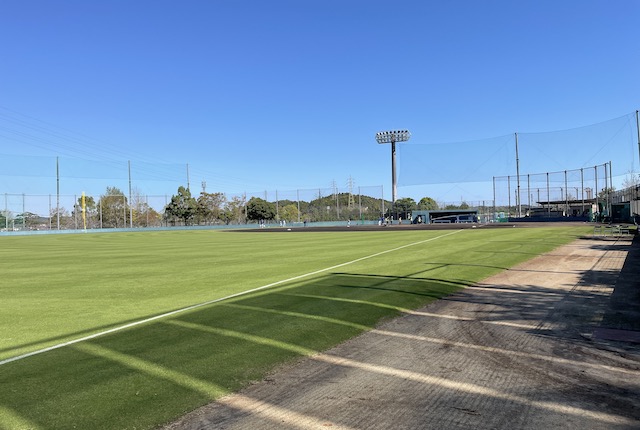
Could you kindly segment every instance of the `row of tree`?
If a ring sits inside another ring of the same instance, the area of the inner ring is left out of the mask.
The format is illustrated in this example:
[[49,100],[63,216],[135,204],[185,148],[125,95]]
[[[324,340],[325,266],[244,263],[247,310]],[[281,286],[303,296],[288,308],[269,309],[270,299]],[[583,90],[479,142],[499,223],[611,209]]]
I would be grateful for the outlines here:
[[[55,228],[59,225],[61,229],[106,228],[146,227],[164,225],[195,225],[240,224],[263,221],[309,222],[364,219],[369,220],[376,220],[381,216],[389,216],[400,213],[408,213],[415,210],[432,210],[440,208],[435,200],[429,197],[424,197],[418,202],[410,198],[397,199],[395,207],[388,201],[364,195],[355,195],[347,193],[337,193],[323,197],[319,196],[310,202],[303,201],[281,200],[270,202],[254,196],[248,200],[238,196],[228,199],[225,194],[220,192],[214,193],[201,192],[197,198],[193,196],[188,188],[180,186],[161,213],[150,207],[145,198],[136,189],[129,199],[118,187],[107,187],[105,192],[96,199],[92,196],[78,197],[72,209],[68,210],[63,207],[51,209],[50,220],[30,213],[19,214],[8,219],[6,214],[0,214],[0,229],[7,224],[28,228],[50,227]],[[460,208],[464,209],[470,207],[464,203],[459,206],[447,206],[446,209]]]
[[201,225],[256,222],[263,221],[285,221],[289,223],[301,221],[329,221],[343,219],[378,219],[384,207],[388,208],[391,203],[368,196],[340,193],[318,198],[310,202],[303,201],[281,200],[270,202],[258,197],[252,197],[248,201],[238,196],[229,201],[223,193],[210,193],[202,192],[198,198],[193,197],[189,189],[181,186],[164,210],[164,219],[168,224]]
[[223,193],[210,193],[202,192],[198,198],[193,197],[189,189],[181,186],[164,210],[164,219],[168,224],[199,225],[257,222],[262,221],[284,221],[289,222],[308,221],[312,222],[357,219],[376,220],[381,216],[390,216],[396,214],[406,214],[416,210],[457,209],[467,209],[471,206],[464,202],[459,205],[447,205],[441,208],[433,198],[425,197],[418,202],[411,198],[402,198],[397,200],[395,206],[390,202],[368,196],[340,193],[318,198],[310,202],[302,201],[281,200],[270,202],[255,196],[246,201],[238,196],[229,201]]

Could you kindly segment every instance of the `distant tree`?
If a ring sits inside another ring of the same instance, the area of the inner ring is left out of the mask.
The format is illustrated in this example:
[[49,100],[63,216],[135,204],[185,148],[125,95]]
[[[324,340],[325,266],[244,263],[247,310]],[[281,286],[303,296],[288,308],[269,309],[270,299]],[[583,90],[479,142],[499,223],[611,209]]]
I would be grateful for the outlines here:
[[132,218],[132,223],[134,226],[143,227],[156,226],[161,224],[162,216],[148,204],[148,198],[142,194],[140,190],[134,187],[131,193],[131,202],[130,202]]
[[165,208],[165,219],[175,224],[176,219],[182,220],[185,225],[191,225],[192,221],[195,217],[197,212],[197,203],[196,199],[192,197],[189,189],[182,186],[178,188],[177,194],[172,196],[171,201]]
[[[95,200],[92,196],[85,196],[85,215],[87,226],[87,228],[99,227],[99,222],[100,220],[98,207]],[[71,215],[75,222],[79,223],[79,227],[82,228],[82,196],[79,196]]]
[[611,187],[604,187],[598,194],[598,199],[601,200],[606,200],[606,199],[608,196],[609,195],[615,191],[615,187],[609,188]]
[[274,204],[266,201],[260,198],[252,197],[247,204],[247,219],[255,221],[262,220],[270,220],[275,219],[276,215],[276,209]]
[[51,208],[50,215],[52,228],[57,228],[59,219],[60,229],[70,229],[75,228],[75,224],[71,215],[68,210],[63,207],[57,208]]
[[22,213],[16,214],[14,221],[14,227],[19,228],[30,228],[36,226],[40,221],[40,217],[36,214],[29,212]]
[[224,193],[210,193],[202,192],[197,200],[198,205],[197,208],[197,216],[199,222],[212,223],[223,218],[222,216],[227,199]]
[[629,172],[625,177],[622,184],[622,188],[625,189],[630,188],[634,188],[639,185],[640,185],[640,174],[636,175],[635,176],[633,172]]
[[116,187],[107,187],[105,195],[101,195],[99,202],[99,207],[102,217],[102,227],[109,228],[117,228],[126,227],[127,223],[128,211],[127,199],[123,192]]
[[416,209],[417,205],[414,199],[410,198],[400,198],[402,199],[397,199],[395,205],[395,210],[398,212],[409,212]]
[[436,201],[433,198],[429,197],[424,197],[419,201],[418,205],[418,209],[421,210],[436,210],[438,209],[438,205]]
[[294,222],[298,221],[299,216],[299,212],[296,204],[289,204],[285,206],[280,210],[280,218],[288,222]]
[[240,224],[246,223],[246,218],[245,213],[248,209],[248,204],[243,197],[236,196],[226,203],[221,219],[227,224],[234,222]]

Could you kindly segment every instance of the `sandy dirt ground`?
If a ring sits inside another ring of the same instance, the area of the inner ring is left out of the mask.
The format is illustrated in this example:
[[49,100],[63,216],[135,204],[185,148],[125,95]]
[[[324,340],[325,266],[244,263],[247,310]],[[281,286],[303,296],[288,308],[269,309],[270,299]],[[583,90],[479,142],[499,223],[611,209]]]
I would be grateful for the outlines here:
[[585,238],[520,265],[414,312],[382,324],[378,328],[327,351],[276,371],[263,381],[197,410],[168,425],[164,429],[554,429],[640,429],[640,241],[628,239]]

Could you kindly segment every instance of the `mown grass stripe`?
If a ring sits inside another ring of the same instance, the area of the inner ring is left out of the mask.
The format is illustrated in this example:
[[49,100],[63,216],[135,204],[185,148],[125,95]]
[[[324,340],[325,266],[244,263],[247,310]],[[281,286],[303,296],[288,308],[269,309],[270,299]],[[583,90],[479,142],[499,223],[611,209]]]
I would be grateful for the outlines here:
[[332,266],[274,282],[255,288],[212,300],[192,305],[151,317],[136,321],[90,335],[64,342],[34,351],[5,359],[0,361],[0,366],[30,357],[68,346],[76,344],[151,322],[193,310],[202,307],[242,296],[312,276],[369,259],[442,238],[461,232],[462,230],[457,230],[435,237],[414,242],[382,251]]

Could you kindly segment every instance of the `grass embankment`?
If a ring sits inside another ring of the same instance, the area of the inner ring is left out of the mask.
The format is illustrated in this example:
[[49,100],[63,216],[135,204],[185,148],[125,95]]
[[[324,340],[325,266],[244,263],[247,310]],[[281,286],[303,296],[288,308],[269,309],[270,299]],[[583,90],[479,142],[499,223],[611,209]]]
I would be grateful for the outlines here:
[[414,309],[511,266],[575,239],[584,229],[569,228],[499,229],[495,230],[304,233],[242,233],[205,231],[5,237],[1,239],[2,282],[0,286],[0,361],[148,317],[296,277],[300,278],[257,292],[174,315],[122,331],[0,365],[0,428],[123,428],[152,428],[260,378],[279,364],[326,349],[375,326],[382,319],[396,316],[406,309]]

